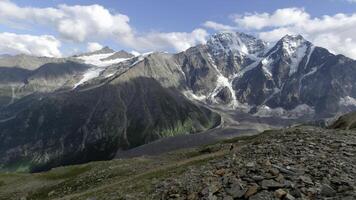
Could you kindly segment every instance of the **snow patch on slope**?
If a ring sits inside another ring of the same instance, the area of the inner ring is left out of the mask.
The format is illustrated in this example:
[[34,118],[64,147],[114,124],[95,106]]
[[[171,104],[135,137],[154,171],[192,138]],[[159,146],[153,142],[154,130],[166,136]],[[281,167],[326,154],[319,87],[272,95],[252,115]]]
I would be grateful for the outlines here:
[[187,90],[183,92],[184,95],[190,99],[193,99],[199,101],[203,101],[207,99],[208,98],[204,95],[198,95],[194,94],[194,92],[190,90]]
[[347,107],[348,106],[356,106],[356,99],[352,97],[348,96],[344,96],[346,97],[340,98],[339,103],[339,105]]
[[131,67],[139,63],[144,60],[145,57],[150,56],[148,55],[155,53],[153,52],[148,52],[146,53],[140,54],[134,58],[138,58],[137,59],[133,64],[132,62]]
[[92,68],[93,69],[89,69],[87,72],[86,71],[83,75],[82,79],[74,85],[73,89],[86,82],[99,76],[100,74],[104,69],[102,68]]
[[86,64],[94,65],[94,67],[93,67],[84,73],[82,78],[79,82],[74,85],[73,89],[86,82],[95,78],[99,77],[102,71],[103,71],[109,66],[115,64],[131,59],[132,58],[120,58],[109,60],[101,60],[107,58],[116,53],[114,51],[113,53],[97,54],[96,54],[85,56],[78,57],[78,59],[82,60]]
[[263,59],[262,62],[261,60],[262,68],[264,72],[267,76],[271,77],[273,76],[272,71],[272,66],[270,65],[272,61],[271,59],[267,58]]
[[254,116],[265,117],[280,117],[290,119],[294,119],[307,115],[313,115],[315,112],[315,110],[311,107],[305,104],[301,104],[291,110],[286,110],[280,107],[274,108],[270,108],[269,106],[263,105],[262,105],[254,115]]
[[77,58],[83,60],[85,64],[89,64],[94,65],[98,67],[105,67],[109,66],[113,64],[119,63],[126,60],[131,59],[129,58],[120,58],[109,60],[105,60],[103,61],[101,60],[107,58],[111,56],[116,53],[108,53],[104,54],[97,54],[86,56],[82,56]]
[[298,70],[299,65],[301,61],[304,57],[306,53],[307,49],[307,46],[305,45],[303,45],[297,49],[294,54],[291,58],[291,61],[289,75],[290,76],[297,72]]
[[314,51],[315,47],[313,44],[310,48],[309,52],[305,66],[306,68],[308,66],[311,56]]
[[210,98],[216,102],[216,100],[214,99],[218,93],[219,93],[222,88],[227,87],[229,90],[231,94],[232,98],[232,100],[230,104],[233,107],[231,108],[235,108],[239,106],[239,103],[236,97],[235,91],[234,90],[232,86],[232,82],[233,80],[230,81],[229,79],[222,74],[211,57],[211,55],[209,55],[209,60],[211,61],[212,65],[216,71],[217,73],[217,83],[216,87],[213,91],[209,96]]
[[299,35],[293,36],[288,35],[283,38],[282,39],[282,48],[285,54],[291,59],[289,75],[290,76],[297,72],[300,63],[305,56],[311,44],[305,40],[302,36]]

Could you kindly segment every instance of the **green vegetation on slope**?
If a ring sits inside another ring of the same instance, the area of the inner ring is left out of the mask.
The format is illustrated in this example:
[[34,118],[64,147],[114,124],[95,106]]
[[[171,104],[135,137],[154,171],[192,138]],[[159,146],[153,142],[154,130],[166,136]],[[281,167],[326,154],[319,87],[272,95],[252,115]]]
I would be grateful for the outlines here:
[[[55,168],[47,172],[30,174],[22,173],[14,173],[0,174],[0,179],[2,183],[0,186],[0,200],[18,199],[25,196],[28,200],[55,199],[65,197],[71,199],[84,199],[94,196],[102,199],[114,197],[118,199],[132,196],[132,198],[151,199],[146,195],[154,192],[152,186],[161,180],[173,175],[176,176],[186,171],[190,166],[199,165],[207,162],[212,159],[223,156],[225,152],[220,150],[222,144],[215,144],[215,145],[192,149],[188,149],[170,153],[160,156],[147,158],[143,157],[122,160],[100,161],[85,164]],[[208,154],[206,149],[210,149]]]

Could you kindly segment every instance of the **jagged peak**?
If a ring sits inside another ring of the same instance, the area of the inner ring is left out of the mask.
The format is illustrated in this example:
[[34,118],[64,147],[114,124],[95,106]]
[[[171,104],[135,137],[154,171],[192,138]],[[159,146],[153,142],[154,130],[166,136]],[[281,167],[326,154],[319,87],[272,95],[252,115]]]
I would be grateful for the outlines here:
[[214,34],[208,39],[207,44],[214,54],[219,54],[223,52],[226,53],[231,52],[238,53],[243,55],[254,54],[258,54],[264,50],[266,48],[267,44],[263,41],[251,35],[243,33],[237,32],[227,31],[223,31],[225,32],[221,32]]
[[300,62],[307,56],[307,63],[314,48],[312,44],[301,35],[300,34],[296,35],[286,35],[279,40],[267,53],[264,57],[265,57],[261,62],[270,73],[272,73],[274,65],[270,63],[278,60],[278,63],[281,58],[283,61],[288,63],[290,77],[293,74],[298,71]]
[[289,40],[296,40],[305,41],[305,38],[300,34],[287,34],[280,39],[284,41]]
[[115,53],[115,51],[107,46],[106,46],[102,48],[101,49],[90,52],[80,54],[72,56],[75,57],[89,56],[99,54],[108,54],[113,53],[111,54]]
[[226,30],[227,31],[223,31],[216,33],[212,34],[210,38],[211,39],[215,38],[232,37],[245,37],[256,40],[260,40],[259,39],[252,35],[241,32],[232,31]]
[[[279,40],[276,44],[276,48],[281,48],[286,54],[291,55],[298,53],[298,49],[307,49],[312,46],[313,46],[313,44],[307,40],[301,35],[299,34],[293,35],[287,34]],[[300,50],[299,51],[300,54]]]
[[298,47],[305,44],[310,45],[312,45],[312,43],[307,40],[301,35],[300,34],[294,35],[290,35],[288,34],[286,35],[280,39],[277,43],[282,44],[285,46]]
[[93,53],[114,53],[115,51],[107,46],[103,47],[102,49],[92,52]]

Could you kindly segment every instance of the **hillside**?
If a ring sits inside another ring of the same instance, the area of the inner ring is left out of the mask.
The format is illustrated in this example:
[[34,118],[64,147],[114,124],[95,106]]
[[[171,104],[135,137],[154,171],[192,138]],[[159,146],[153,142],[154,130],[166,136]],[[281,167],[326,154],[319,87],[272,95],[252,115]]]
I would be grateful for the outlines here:
[[78,200],[95,199],[234,199],[279,199],[327,199],[355,199],[356,161],[355,156],[356,132],[347,130],[322,129],[310,126],[301,126],[286,129],[266,131],[258,136],[239,137],[214,144],[197,148],[182,150],[158,156],[142,157],[127,159],[115,159],[110,161],[94,162],[80,165],[55,168],[48,172],[33,174],[10,173],[0,174],[0,199],[39,199],[74,199]]
[[339,129],[347,130],[352,129],[356,129],[356,112],[352,112],[352,113],[347,114],[340,117],[330,126],[330,128]]

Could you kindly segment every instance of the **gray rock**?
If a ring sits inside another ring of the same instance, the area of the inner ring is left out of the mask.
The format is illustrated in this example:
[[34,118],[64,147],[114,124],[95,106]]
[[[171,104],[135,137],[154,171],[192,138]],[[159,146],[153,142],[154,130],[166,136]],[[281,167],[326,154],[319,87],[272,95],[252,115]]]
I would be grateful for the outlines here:
[[325,197],[332,197],[336,195],[336,191],[330,186],[326,184],[323,184],[321,188],[320,194]]
[[236,186],[234,187],[225,189],[226,193],[230,195],[234,198],[239,198],[243,197],[247,190],[248,189],[243,189],[238,186]]
[[284,200],[295,200],[296,198],[290,194],[287,194],[284,198]]
[[313,185],[313,183],[312,179],[308,176],[299,176],[299,179],[303,182],[310,185]]
[[230,196],[225,196],[224,195],[223,200],[234,200],[234,198]]
[[254,162],[248,162],[246,165],[247,168],[254,168],[256,165],[256,163]]
[[267,191],[264,190],[250,197],[249,200],[275,200],[275,197],[274,199],[273,194]]
[[280,188],[284,186],[284,185],[280,183],[273,180],[263,180],[261,183],[262,188],[267,189],[271,189]]

